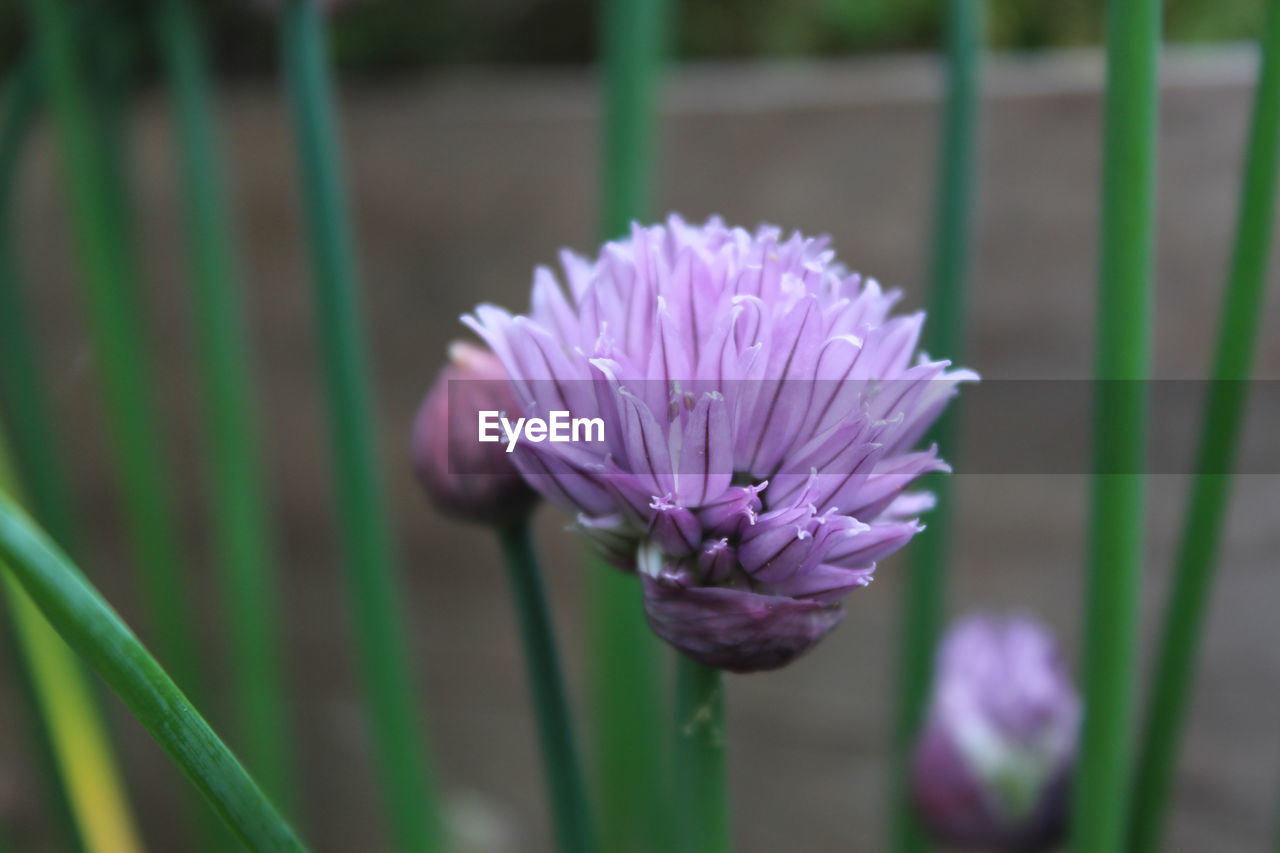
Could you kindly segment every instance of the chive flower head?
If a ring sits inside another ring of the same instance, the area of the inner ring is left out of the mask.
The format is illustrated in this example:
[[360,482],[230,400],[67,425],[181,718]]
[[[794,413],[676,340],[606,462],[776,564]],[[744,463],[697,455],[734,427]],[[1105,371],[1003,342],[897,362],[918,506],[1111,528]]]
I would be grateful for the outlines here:
[[699,662],[737,672],[777,668],[809,649],[841,620],[845,595],[870,583],[877,562],[910,541],[933,498],[907,489],[920,475],[947,469],[934,447],[916,447],[962,381],[976,376],[916,353],[924,314],[893,315],[898,296],[839,264],[826,240],[763,226],[754,231],[726,226],[718,217],[694,226],[673,215],[663,224],[633,227],[627,238],[605,244],[594,259],[563,251],[558,274],[541,267],[534,274],[531,310],[524,316],[483,304],[463,320],[488,343],[510,376],[523,416],[549,419],[559,411],[599,419],[598,440],[523,442],[511,455],[532,487],[574,516],[577,528],[617,567],[640,575],[648,622],[661,637]]

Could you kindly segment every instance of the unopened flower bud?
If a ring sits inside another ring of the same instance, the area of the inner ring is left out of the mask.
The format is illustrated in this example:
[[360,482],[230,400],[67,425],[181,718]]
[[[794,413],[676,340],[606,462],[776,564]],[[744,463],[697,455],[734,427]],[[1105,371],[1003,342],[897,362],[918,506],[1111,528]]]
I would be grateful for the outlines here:
[[444,514],[474,522],[501,525],[527,515],[537,498],[517,471],[501,443],[479,442],[477,428],[479,411],[514,411],[517,404],[508,384],[506,371],[492,353],[464,342],[454,342],[449,349],[450,362],[442,369],[420,408],[413,427],[412,452],[417,478],[433,505]]
[[1043,851],[1058,843],[1064,831],[1071,773],[1074,765],[1081,712],[1080,701],[1053,640],[1043,627],[1028,618],[993,619],[975,616],[954,626],[945,638],[939,654],[931,707],[915,752],[912,776],[913,795],[920,817],[939,842],[960,847],[1007,851]]

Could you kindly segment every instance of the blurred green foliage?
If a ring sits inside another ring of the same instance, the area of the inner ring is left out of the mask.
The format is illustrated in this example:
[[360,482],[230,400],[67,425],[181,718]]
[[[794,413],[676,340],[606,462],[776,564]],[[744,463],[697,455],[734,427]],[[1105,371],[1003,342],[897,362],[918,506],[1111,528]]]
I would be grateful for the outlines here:
[[[347,71],[386,72],[438,65],[490,63],[579,63],[591,60],[598,3],[591,0],[351,0],[335,18],[334,39],[339,61]],[[676,56],[694,59],[768,57],[836,56],[881,51],[929,49],[936,42],[942,0],[688,0],[678,5]],[[1104,0],[991,0],[988,17],[991,43],[998,48],[1020,50],[1091,44],[1100,41]],[[262,72],[274,64],[274,32],[264,13],[273,0],[202,0],[219,66],[229,72]],[[1254,38],[1261,23],[1261,0],[1166,0],[1166,34],[1170,41],[1193,42]],[[0,3],[0,56],[9,59],[23,42],[23,27],[18,3]],[[145,25],[146,0],[116,0],[116,4]]]

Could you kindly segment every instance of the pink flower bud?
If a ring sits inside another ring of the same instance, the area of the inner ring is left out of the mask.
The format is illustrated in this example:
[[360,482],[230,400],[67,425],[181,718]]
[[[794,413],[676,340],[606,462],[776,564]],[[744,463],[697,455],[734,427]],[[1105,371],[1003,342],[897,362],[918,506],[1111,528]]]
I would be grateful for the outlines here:
[[440,372],[418,411],[411,438],[414,467],[420,484],[435,507],[446,515],[479,523],[501,525],[527,515],[536,501],[535,493],[526,485],[501,442],[479,442],[477,424],[480,411],[515,411],[516,402],[501,363],[491,352],[459,340],[449,347],[450,362]]

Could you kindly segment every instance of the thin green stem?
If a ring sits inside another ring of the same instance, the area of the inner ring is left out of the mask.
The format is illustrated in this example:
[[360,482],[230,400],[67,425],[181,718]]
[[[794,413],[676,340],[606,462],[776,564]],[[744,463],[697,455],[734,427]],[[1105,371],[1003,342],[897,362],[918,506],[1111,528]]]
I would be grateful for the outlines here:
[[125,782],[119,771],[90,685],[73,654],[32,602],[29,596],[5,571],[4,563],[0,560],[0,572],[5,572],[2,585],[14,631],[29,671],[80,844],[87,853],[133,853],[144,849],[126,798]]
[[657,113],[661,75],[661,63],[667,36],[667,0],[603,0],[601,36],[604,106],[602,165],[603,169],[603,225],[606,236],[612,238],[625,233],[633,220],[650,217],[653,194]]
[[1160,0],[1111,0],[1108,6],[1106,94],[1094,432],[1095,475],[1093,479],[1083,657],[1085,712],[1072,815],[1072,845],[1079,853],[1116,853],[1125,848],[1132,719],[1136,679],[1136,637],[1143,551],[1146,431],[1147,427],[1147,381],[1150,372],[1151,308],[1160,27]]
[[373,408],[358,294],[355,254],[340,171],[340,155],[320,4],[309,0],[289,0],[282,13],[281,28],[284,70],[292,109],[312,257],[317,326],[326,377],[339,513],[361,670],[365,679],[371,730],[395,839],[401,851],[438,850],[441,843],[441,826],[422,734],[424,725],[406,650],[393,553],[374,449]]
[[83,84],[70,6],[58,0],[25,0],[36,26],[36,46],[57,122],[94,334],[130,534],[137,552],[147,619],[161,654],[182,684],[195,690],[200,672],[187,594],[179,572],[184,564],[178,542],[171,496],[157,449],[161,446],[147,358],[143,350],[133,263],[103,138],[94,120],[94,108]]
[[[662,647],[646,624],[637,581],[591,557],[590,624],[592,640],[592,704],[595,720],[595,760],[601,848],[612,853],[643,853],[668,847],[665,740],[662,733],[663,690],[659,675]],[[663,54],[667,37],[668,0],[604,0],[601,7],[600,56],[603,77],[602,174],[601,220],[605,237],[612,238],[625,234],[631,221],[651,217],[656,155],[655,141]]]
[[527,518],[497,530],[514,596],[536,715],[548,786],[559,844],[558,849],[564,853],[585,853],[594,849],[589,806],[574,737],[569,703],[556,649],[553,628]]
[[679,840],[677,847],[683,853],[727,853],[731,848],[725,749],[726,734],[722,677],[720,671],[679,655],[676,662],[676,677],[673,764],[674,821]]
[[[21,667],[33,717],[39,720],[41,752],[48,768],[47,777],[69,842],[84,850],[123,851],[141,848],[93,689],[77,661],[19,588],[9,589],[13,647],[21,653]],[[0,411],[6,412],[16,441],[18,472],[0,471],[0,476],[26,483],[31,506],[59,542],[71,543],[74,523],[66,478],[55,446],[52,420],[19,281],[13,206],[16,177],[27,134],[40,105],[42,93],[35,56],[27,56],[15,70],[0,117]],[[5,454],[0,446],[0,469],[4,469]]]
[[9,430],[19,451],[16,459],[23,482],[27,484],[32,509],[58,541],[71,548],[74,523],[67,481],[52,438],[55,434],[37,356],[19,284],[12,203],[17,171],[27,133],[41,101],[38,68],[30,56],[15,70],[0,117],[0,402],[8,413]]
[[1128,851],[1145,853],[1159,849],[1205,618],[1208,606],[1242,428],[1262,311],[1275,210],[1277,157],[1280,152],[1280,0],[1270,0],[1262,43],[1262,58],[1243,173],[1234,247],[1223,304],[1193,483],[1183,523],[1174,576],[1146,710],[1146,723],[1138,761],[1131,842]]
[[215,810],[251,851],[302,851],[302,845],[235,758],[155,660],[73,564],[21,510],[4,487],[0,485],[0,556],[6,576],[17,582],[70,647],[99,673],[164,749],[206,797]]
[[106,173],[106,183],[130,267],[136,280],[137,263],[133,248],[138,244],[132,193],[132,161],[130,157],[130,112],[138,75],[139,47],[136,17],[121,4],[95,4],[79,27],[80,44],[86,75],[88,97],[98,131]]
[[234,629],[230,634],[239,734],[243,739],[247,759],[268,791],[281,800],[291,791],[288,741],[276,612],[276,572],[267,524],[267,509],[260,467],[249,354],[229,215],[222,188],[225,183],[218,151],[218,134],[203,45],[190,0],[159,0],[156,11],[162,56],[175,99],[191,263],[191,280],[209,443],[216,547]]
[[[55,838],[54,845],[76,853],[85,852],[84,834],[75,817],[75,805],[70,798],[71,791],[59,767],[56,735],[42,703],[30,655],[23,653],[23,642],[17,630],[16,619],[0,620],[0,640],[7,652],[13,667],[13,685],[16,689],[14,723],[25,723],[27,728],[18,735],[26,736],[34,751],[34,763],[30,769],[37,793],[48,806],[47,814]],[[93,710],[106,729],[110,723],[96,704]],[[86,670],[76,662],[83,676]],[[0,824],[0,837],[6,828]],[[109,730],[105,739],[111,740]]]
[[626,575],[594,556],[588,558],[592,679],[595,738],[596,785],[598,793],[600,848],[611,853],[642,853],[669,847],[666,745],[663,738],[662,685],[659,671],[662,648],[647,625],[636,578]]
[[[938,162],[938,177],[930,269],[925,348],[932,356],[960,361],[963,357],[967,311],[967,290],[971,264],[977,141],[979,125],[980,73],[984,13],[981,0],[948,0],[946,23],[946,84]],[[926,841],[912,809],[908,792],[911,757],[932,680],[933,659],[944,619],[951,524],[951,482],[944,477],[934,477],[930,485],[939,499],[926,531],[919,536],[908,563],[902,614],[897,708],[894,720],[894,768],[892,849],[904,852],[926,850]],[[953,406],[935,426],[932,436],[948,457],[954,459],[958,412]]]

